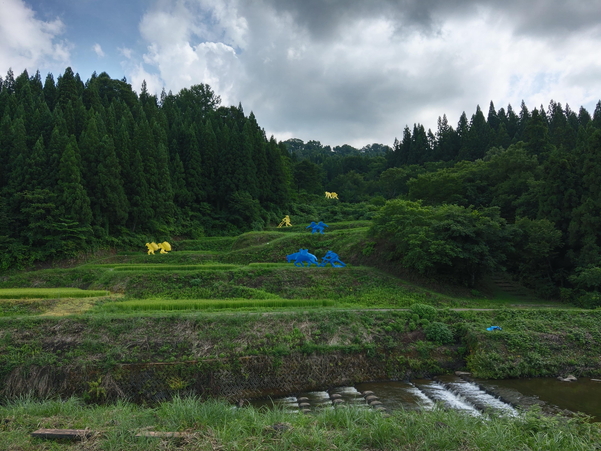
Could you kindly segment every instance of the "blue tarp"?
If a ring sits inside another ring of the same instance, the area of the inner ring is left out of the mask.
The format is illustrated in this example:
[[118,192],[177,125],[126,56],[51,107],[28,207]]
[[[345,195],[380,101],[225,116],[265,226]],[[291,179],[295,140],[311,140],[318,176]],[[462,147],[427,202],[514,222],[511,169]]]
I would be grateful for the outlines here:
[[502,328],[498,326],[491,326],[486,329],[487,331],[502,330]]

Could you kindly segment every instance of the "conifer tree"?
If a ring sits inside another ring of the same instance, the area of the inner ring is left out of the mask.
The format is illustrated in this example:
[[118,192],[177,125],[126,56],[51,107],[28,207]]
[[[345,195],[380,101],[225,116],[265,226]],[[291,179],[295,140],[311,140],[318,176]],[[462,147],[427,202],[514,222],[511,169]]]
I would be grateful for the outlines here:
[[46,156],[46,151],[43,142],[43,138],[41,135],[36,142],[25,164],[25,171],[24,187],[29,190],[48,188],[50,190],[54,188],[54,186],[46,187],[44,181],[48,163]]
[[185,160],[184,168],[185,172],[186,188],[191,195],[193,204],[199,205],[205,198],[205,194],[203,188],[202,165],[201,152],[194,128],[190,126],[185,126],[181,131],[180,150],[184,156]]
[[580,169],[582,188],[582,197],[571,213],[571,221],[569,225],[569,242],[579,254],[577,264],[581,266],[592,264],[599,264],[601,257],[601,240],[598,232],[601,226],[601,186],[599,182],[601,178],[601,130],[592,130],[585,148],[581,152],[581,162]]
[[176,153],[171,160],[170,170],[171,178],[171,182],[174,194],[174,204],[180,211],[189,209],[192,203],[193,197],[187,189],[185,179],[185,172],[184,167],[178,154]]
[[597,102],[595,109],[593,113],[593,118],[592,123],[593,121],[593,126],[598,129],[601,129],[601,100]]
[[523,132],[522,138],[526,144],[527,151],[531,155],[537,155],[541,161],[552,151],[553,147],[549,139],[548,132],[548,128],[545,126],[544,121],[536,108],[533,111]]
[[257,188],[257,197],[264,200],[271,192],[268,158],[266,149],[267,141],[264,130],[261,129],[253,112],[251,112],[245,126],[245,133],[251,144],[251,158],[255,165],[255,177]]
[[50,72],[46,77],[44,84],[43,91],[44,98],[47,105],[52,112],[56,105],[58,98],[58,93],[53,76]]
[[501,121],[495,109],[493,102],[491,100],[489,107],[488,115],[487,118],[487,122],[490,128],[496,131],[500,125]]
[[473,161],[477,159],[483,158],[490,145],[490,128],[479,106],[477,106],[476,113],[472,116],[471,121],[464,140],[462,140],[462,146],[459,155],[459,159]]
[[511,105],[509,103],[507,111],[507,131],[512,141],[512,143],[516,143],[519,139],[518,135],[519,123],[519,117],[515,113]]
[[57,103],[62,106],[66,106],[70,101],[73,106],[79,98],[80,86],[78,86],[78,80],[70,66],[65,70],[64,74],[58,77],[56,86],[57,90]]
[[26,164],[30,157],[30,149],[27,143],[26,129],[22,118],[18,118],[12,123],[11,132],[11,138],[12,144],[7,165],[4,169],[8,172],[9,188],[10,194],[14,195],[19,192],[27,189],[27,168]]
[[104,221],[104,227],[108,230],[111,228],[117,228],[124,225],[127,219],[129,206],[125,194],[120,174],[120,169],[112,138],[104,134],[99,146],[99,161],[97,166],[99,186],[101,189],[97,196]]
[[92,218],[92,214],[90,206],[90,201],[81,179],[81,173],[78,162],[78,155],[79,151],[75,137],[72,135],[64,149],[60,159],[58,174],[58,187],[57,191],[58,197],[57,204],[60,214],[71,220],[75,221],[81,226],[86,228],[90,226]]
[[10,168],[9,163],[10,163],[12,144],[12,122],[8,113],[4,113],[0,121],[0,168],[4,168],[0,172],[0,194],[2,190],[8,183]]
[[457,157],[459,149],[459,142],[457,134],[453,128],[449,124],[446,114],[438,118],[438,126],[436,136],[435,155],[434,160],[451,161]]
[[202,169],[203,192],[205,192],[207,200],[211,205],[217,205],[217,200],[218,172],[218,150],[217,138],[214,131],[212,121],[207,118],[202,129],[200,142],[203,162]]

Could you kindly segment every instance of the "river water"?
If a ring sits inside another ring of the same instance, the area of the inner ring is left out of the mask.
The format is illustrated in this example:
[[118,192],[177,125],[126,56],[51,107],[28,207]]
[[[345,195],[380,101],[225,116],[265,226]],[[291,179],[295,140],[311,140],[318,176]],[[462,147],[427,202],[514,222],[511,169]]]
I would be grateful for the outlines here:
[[581,412],[592,417],[594,421],[601,422],[601,381],[597,381],[586,378],[579,379],[573,382],[565,382],[552,378],[530,378],[526,379],[492,380],[476,380],[474,381],[486,387],[503,398],[510,398],[517,393],[518,397],[514,402],[527,405],[534,401],[539,403],[554,406],[574,412]]
[[589,379],[581,379],[574,382],[562,382],[556,379],[535,378],[531,379],[499,380],[466,380],[455,375],[438,377],[434,380],[428,379],[363,383],[353,386],[335,387],[328,390],[292,394],[284,398],[252,400],[252,404],[257,407],[278,407],[290,412],[302,412],[307,413],[323,409],[331,409],[338,405],[350,405],[361,408],[391,411],[398,409],[412,410],[431,409],[437,404],[450,409],[460,410],[470,415],[479,416],[486,412],[502,415],[516,416],[521,407],[540,405],[545,409],[557,412],[561,410],[578,411],[590,416],[596,421],[601,421],[601,382],[596,382]]

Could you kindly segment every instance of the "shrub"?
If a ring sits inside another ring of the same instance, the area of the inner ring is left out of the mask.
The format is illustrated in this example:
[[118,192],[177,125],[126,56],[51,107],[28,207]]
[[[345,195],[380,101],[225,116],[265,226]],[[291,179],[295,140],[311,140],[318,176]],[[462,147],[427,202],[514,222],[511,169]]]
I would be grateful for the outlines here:
[[437,309],[435,307],[425,304],[415,303],[410,306],[411,311],[416,314],[422,319],[432,320],[436,317],[437,313]]
[[445,324],[440,322],[432,322],[424,328],[424,331],[427,339],[441,345],[452,343],[454,340],[453,334],[449,327]]

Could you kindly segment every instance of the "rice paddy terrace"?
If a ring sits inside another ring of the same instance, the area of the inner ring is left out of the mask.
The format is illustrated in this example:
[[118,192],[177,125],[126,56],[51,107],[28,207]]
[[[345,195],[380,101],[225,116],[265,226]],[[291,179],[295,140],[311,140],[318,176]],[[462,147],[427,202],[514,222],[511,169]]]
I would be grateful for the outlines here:
[[[406,307],[420,300],[460,307],[465,302],[418,288],[381,270],[361,264],[367,259],[365,249],[373,245],[365,235],[366,223],[332,225],[328,235],[313,235],[301,229],[294,231],[289,229],[249,233],[236,237],[211,238],[173,242],[173,251],[167,254],[147,254],[142,245],[137,252],[121,251],[71,267],[21,272],[0,278],[0,298],[5,299],[0,308],[0,315],[27,314],[29,305],[30,314],[59,314],[61,305],[71,298],[95,297],[94,302],[81,302],[81,312],[91,313],[151,310],[208,310],[237,308],[338,307],[372,307],[393,308]],[[320,258],[329,250],[335,250],[348,264],[346,268],[322,267],[298,267],[286,261],[286,255],[296,252],[303,247]],[[72,297],[66,290],[66,286],[72,290]],[[65,313],[76,313],[71,307]]]

